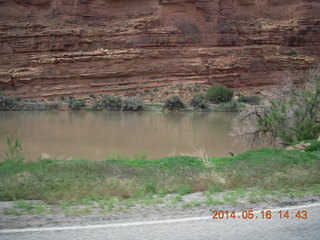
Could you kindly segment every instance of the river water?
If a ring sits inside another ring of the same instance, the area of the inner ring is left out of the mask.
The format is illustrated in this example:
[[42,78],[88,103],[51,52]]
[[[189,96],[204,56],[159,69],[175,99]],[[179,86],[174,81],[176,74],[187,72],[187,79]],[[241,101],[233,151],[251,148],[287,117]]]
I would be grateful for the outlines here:
[[146,154],[148,159],[156,158],[171,155],[193,155],[201,149],[205,151],[210,157],[229,156],[229,152],[238,153],[249,149],[244,140],[238,137],[231,136],[237,113],[202,113],[184,112],[174,113],[152,112],[92,112],[88,111],[72,112],[65,111],[59,112],[2,112],[0,114],[0,148],[1,154],[5,147],[5,135],[20,136],[25,156],[30,160],[41,157],[47,157],[63,159],[77,158],[86,158],[94,160],[102,160],[119,154],[126,157],[132,157]]

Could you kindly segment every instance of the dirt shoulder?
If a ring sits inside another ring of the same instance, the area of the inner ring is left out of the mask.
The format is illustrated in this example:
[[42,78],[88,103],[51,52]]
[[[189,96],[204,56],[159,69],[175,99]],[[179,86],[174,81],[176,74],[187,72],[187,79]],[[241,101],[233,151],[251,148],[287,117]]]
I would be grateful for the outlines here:
[[212,204],[203,202],[204,197],[203,193],[194,193],[183,196],[181,201],[173,203],[171,199],[177,198],[178,195],[166,196],[163,202],[155,203],[141,203],[131,206],[110,209],[102,207],[97,201],[89,205],[71,205],[67,206],[62,203],[51,205],[47,205],[42,201],[14,201],[0,202],[0,229],[9,229],[39,227],[47,227],[98,224],[144,221],[204,216],[212,217],[212,211],[217,210],[242,211],[280,208],[290,206],[296,206],[314,203],[320,203],[320,196],[307,196],[299,197],[287,196],[280,199],[252,203],[244,201],[239,201],[236,203],[230,203]]

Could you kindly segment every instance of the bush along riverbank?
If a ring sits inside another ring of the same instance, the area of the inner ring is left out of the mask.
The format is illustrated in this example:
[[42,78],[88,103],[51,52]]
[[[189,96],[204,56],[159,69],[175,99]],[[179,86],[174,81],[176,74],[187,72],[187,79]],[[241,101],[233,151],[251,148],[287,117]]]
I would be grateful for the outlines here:
[[61,103],[57,102],[47,102],[36,100],[27,100],[20,98],[12,98],[4,96],[0,89],[0,111],[9,111],[7,110],[16,111],[43,111],[50,110],[59,109]]
[[[252,104],[256,105],[260,103],[260,98],[253,95],[244,95],[234,96],[234,91],[227,88],[222,85],[216,85],[206,88],[189,85],[185,86],[181,84],[178,87],[170,88],[171,92],[165,91],[164,95],[162,90],[153,91],[151,95],[156,94],[161,95],[157,98],[160,99],[157,103],[150,102],[150,99],[145,97],[149,92],[135,96],[120,96],[98,95],[90,94],[86,97],[76,97],[70,96],[67,98],[61,95],[59,99],[38,100],[28,100],[20,98],[14,98],[6,97],[0,90],[0,110],[29,111],[62,110],[98,110],[121,111],[171,111],[208,111],[239,112],[247,105]],[[186,98],[185,94],[186,90],[188,94]]]
[[[126,208],[140,204],[166,204],[172,206],[179,204],[185,208],[202,205],[235,204],[242,202],[256,203],[254,202],[276,201],[285,198],[320,196],[320,151],[318,141],[310,141],[306,151],[278,149],[262,149],[246,152],[235,156],[222,158],[213,158],[182,156],[159,158],[161,159],[145,160],[142,156],[134,159],[112,158],[102,161],[92,161],[84,159],[74,160],[43,159],[34,161],[26,161],[23,157],[20,143],[16,141],[11,141],[11,148],[6,153],[4,159],[0,164],[0,201],[19,201],[15,209],[8,210],[6,214],[18,214],[16,210],[27,212],[24,205],[31,205],[25,200],[41,200],[47,204],[63,204],[67,205],[80,204],[85,205],[98,204],[101,208],[111,210],[117,207]],[[197,193],[202,193],[201,198],[189,200],[183,197]],[[37,205],[27,206],[30,211],[37,211]]]

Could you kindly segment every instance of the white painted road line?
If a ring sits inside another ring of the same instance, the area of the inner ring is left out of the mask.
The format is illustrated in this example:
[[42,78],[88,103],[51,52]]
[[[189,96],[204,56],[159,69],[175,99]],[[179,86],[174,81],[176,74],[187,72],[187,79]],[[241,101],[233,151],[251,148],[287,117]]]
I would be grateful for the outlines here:
[[[151,221],[140,222],[124,223],[102,224],[98,225],[76,226],[58,227],[38,228],[34,228],[12,229],[6,229],[0,230],[0,234],[9,233],[19,233],[32,232],[55,231],[73,230],[88,229],[111,228],[112,228],[147,225],[158,224],[162,224],[173,223],[193,221],[204,220],[210,220],[212,216],[203,216],[199,217],[194,217],[174,219],[159,220]],[[265,209],[253,211],[252,213],[255,214],[268,210],[272,212],[283,210],[293,210],[298,209],[303,210],[307,208],[317,207],[320,206],[320,203],[313,203],[315,204],[302,205],[286,207],[273,209]],[[236,216],[240,216],[242,214],[237,212]]]

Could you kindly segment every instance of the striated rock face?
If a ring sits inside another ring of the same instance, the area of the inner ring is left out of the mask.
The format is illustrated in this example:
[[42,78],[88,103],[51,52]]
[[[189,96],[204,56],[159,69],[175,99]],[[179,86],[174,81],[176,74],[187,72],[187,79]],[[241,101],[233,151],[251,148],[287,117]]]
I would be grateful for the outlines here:
[[196,83],[207,84],[220,83],[233,88],[243,88],[279,85],[288,69],[306,69],[316,64],[320,56],[320,0],[0,0],[0,88],[5,89],[6,95],[33,98],[75,95],[100,94],[134,94],[148,88],[157,88],[178,83],[192,84]]

